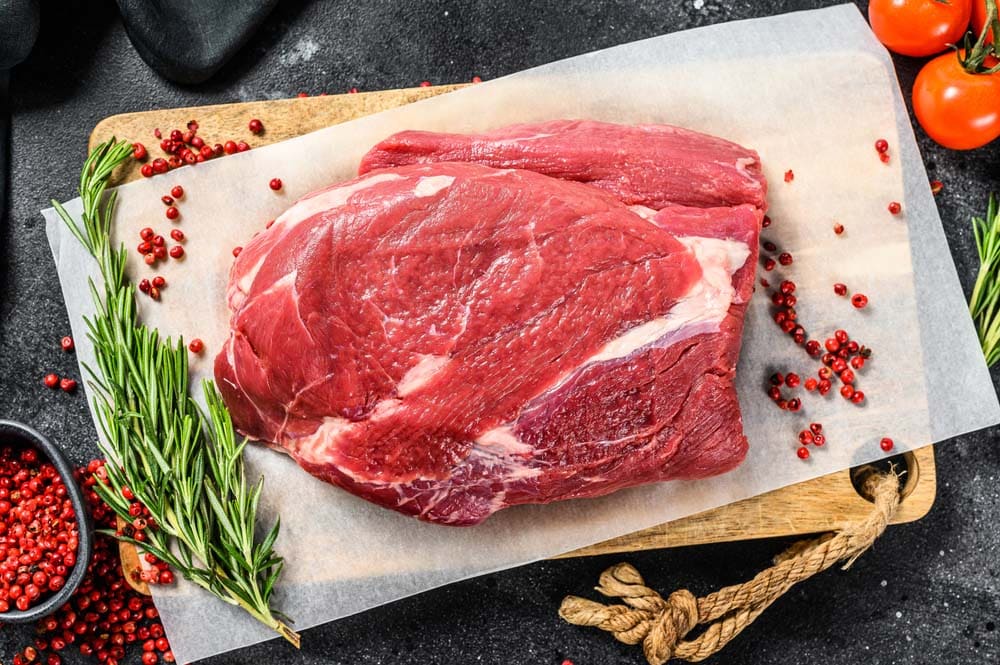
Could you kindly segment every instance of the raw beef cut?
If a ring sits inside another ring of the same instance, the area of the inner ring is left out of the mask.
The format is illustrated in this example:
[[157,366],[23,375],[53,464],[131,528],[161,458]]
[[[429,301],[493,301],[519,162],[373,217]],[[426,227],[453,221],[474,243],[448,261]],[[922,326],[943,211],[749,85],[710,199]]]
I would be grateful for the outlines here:
[[[529,170],[450,161],[377,169],[303,198],[245,246],[233,266],[230,281],[231,335],[216,361],[216,378],[239,431],[286,451],[307,471],[370,501],[428,521],[456,525],[474,525],[505,506],[601,495],[645,482],[716,475],[739,465],[747,450],[733,381],[745,308],[752,291],[764,187],[755,153],[707,136],[705,146],[695,146],[706,163],[700,172],[689,159],[683,169],[704,208],[676,205],[661,194],[682,187],[669,150],[662,151],[660,168],[640,183],[634,176],[611,177],[612,165],[595,161],[570,167],[579,152],[563,157],[566,167],[561,173],[535,173],[539,152],[520,160]],[[751,182],[740,196],[725,177],[706,183],[703,175],[739,161]],[[620,127],[625,144],[635,128]]]
[[360,174],[375,169],[407,164],[449,161],[474,162],[497,168],[525,169],[562,179],[589,183],[610,192],[626,204],[640,204],[657,210],[670,205],[705,207],[747,204],[766,210],[766,186],[757,153],[725,140],[670,125],[643,125],[629,126],[585,120],[557,120],[543,123],[515,125],[480,135],[447,134],[418,131],[400,132],[378,144],[363,158]]

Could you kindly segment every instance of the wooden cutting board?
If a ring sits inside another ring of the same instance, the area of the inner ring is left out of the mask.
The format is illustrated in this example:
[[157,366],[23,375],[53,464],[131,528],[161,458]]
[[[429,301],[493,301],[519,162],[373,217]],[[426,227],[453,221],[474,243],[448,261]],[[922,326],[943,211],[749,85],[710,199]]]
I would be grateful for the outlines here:
[[[111,137],[145,143],[152,158],[162,154],[152,132],[155,127],[167,132],[174,128],[184,129],[188,120],[195,119],[199,122],[199,135],[210,141],[244,140],[256,147],[291,138],[335,124],[454,90],[462,86],[452,85],[386,91],[253,102],[131,113],[107,117],[95,127],[90,138],[90,147]],[[845,470],[575,551],[564,556],[591,555],[717,542],[806,534],[831,530],[869,513],[871,504],[855,490],[851,471]],[[900,463],[906,466],[904,499],[892,522],[903,523],[919,519],[929,511],[937,494],[933,446],[928,446],[902,456]],[[261,119],[267,131],[257,137],[250,133],[246,125],[251,118]],[[129,170],[119,175],[118,183],[139,178],[138,165],[133,162]],[[139,564],[135,552],[123,552],[132,566]]]

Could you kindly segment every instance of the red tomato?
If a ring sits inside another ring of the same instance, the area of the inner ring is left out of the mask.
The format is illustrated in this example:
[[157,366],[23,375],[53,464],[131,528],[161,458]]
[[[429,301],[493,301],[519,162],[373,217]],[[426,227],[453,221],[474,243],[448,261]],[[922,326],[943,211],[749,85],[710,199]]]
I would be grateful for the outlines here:
[[[959,44],[968,26],[972,10],[972,0],[949,0],[945,2],[938,0],[871,0],[869,7],[869,19],[872,29],[879,40],[889,49],[900,54],[918,57],[929,56],[943,51],[950,44]],[[978,3],[985,0],[974,0]]]
[[913,90],[913,108],[919,123],[934,140],[947,148],[964,150],[980,147],[1000,136],[1000,74],[971,74],[963,68],[956,54],[948,53],[939,56],[925,64],[917,76]]
[[[978,39],[986,23],[987,15],[986,0],[973,0],[972,11],[972,22],[974,37]],[[992,30],[990,30],[987,36],[987,40],[992,40]]]

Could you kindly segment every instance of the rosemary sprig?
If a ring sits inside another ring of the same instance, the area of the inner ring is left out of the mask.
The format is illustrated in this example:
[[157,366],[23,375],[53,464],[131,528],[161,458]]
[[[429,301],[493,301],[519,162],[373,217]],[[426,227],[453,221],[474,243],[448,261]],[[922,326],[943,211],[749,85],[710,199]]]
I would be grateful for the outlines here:
[[161,558],[187,578],[230,604],[236,605],[298,647],[300,636],[287,625],[286,618],[270,606],[271,594],[284,564],[273,548],[279,529],[278,520],[263,538],[257,539],[256,518],[263,479],[248,485],[242,455],[246,441],[237,442],[228,411],[211,380],[201,385],[208,413],[202,412],[189,393],[188,355],[182,340],[164,339],[138,321],[134,287],[125,276],[126,252],[124,246],[112,247],[111,232],[117,192],[107,192],[109,175],[132,154],[130,144],[112,139],[98,146],[83,164],[79,188],[84,210],[79,224],[56,200],[52,203],[67,226],[98,263],[103,285],[88,281],[97,312],[86,320],[88,336],[94,344],[97,368],[87,367],[100,432],[99,446],[107,459],[108,484],[95,484],[97,493],[124,521],[133,522],[122,488],[128,488],[149,511],[156,528],[145,528],[142,543],[127,532],[111,534]]
[[976,324],[978,335],[988,367],[1000,362],[1000,210],[995,196],[991,194],[985,218],[972,218],[972,224],[980,262],[980,266],[969,304],[971,314]]

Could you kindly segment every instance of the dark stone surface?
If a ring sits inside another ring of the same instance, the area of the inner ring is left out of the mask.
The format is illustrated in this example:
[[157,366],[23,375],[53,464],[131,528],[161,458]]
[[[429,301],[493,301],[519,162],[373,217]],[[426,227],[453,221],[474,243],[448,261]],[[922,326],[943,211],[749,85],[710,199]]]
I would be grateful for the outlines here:
[[[82,398],[43,389],[40,379],[47,370],[76,375],[75,360],[59,351],[59,337],[69,328],[38,212],[51,197],[71,197],[89,131],[102,117],[124,111],[342,91],[354,86],[368,90],[408,86],[425,79],[441,83],[493,77],[579,53],[698,25],[832,4],[822,1],[588,2],[565,0],[400,3],[393,0],[307,3],[290,0],[280,3],[264,27],[211,82],[186,89],[157,78],[130,46],[113,4],[45,2],[42,33],[34,54],[13,73],[12,177],[9,219],[0,231],[0,415],[28,422],[65,447],[77,462],[94,454],[94,431]],[[939,495],[931,515],[917,523],[893,528],[849,572],[831,571],[792,590],[711,663],[994,663],[1000,653],[999,540],[996,518],[1000,507],[998,430],[962,436],[939,447]],[[554,614],[564,593],[588,594],[601,569],[624,558],[636,565],[655,587],[668,591],[684,585],[698,594],[746,579],[768,563],[784,542],[762,541],[543,563],[458,584],[305,633],[300,655],[278,641],[214,659],[212,663],[420,663],[559,664],[566,656],[578,664],[642,663],[641,653],[597,632],[564,625]],[[1000,189],[1000,144],[963,154],[941,150],[919,135],[927,164],[946,187],[937,200],[965,289],[971,287],[977,260],[967,219],[983,209],[988,191]],[[16,646],[27,644],[29,630],[6,625],[0,635],[0,662],[9,663]],[[908,90],[919,63],[900,58],[900,79]]]

